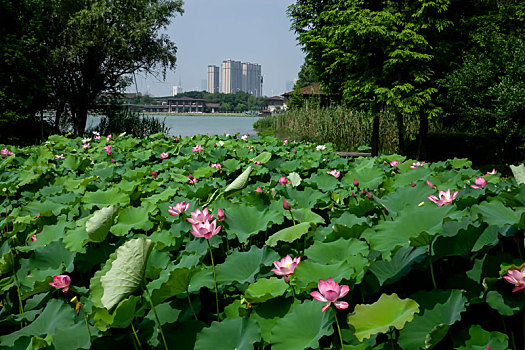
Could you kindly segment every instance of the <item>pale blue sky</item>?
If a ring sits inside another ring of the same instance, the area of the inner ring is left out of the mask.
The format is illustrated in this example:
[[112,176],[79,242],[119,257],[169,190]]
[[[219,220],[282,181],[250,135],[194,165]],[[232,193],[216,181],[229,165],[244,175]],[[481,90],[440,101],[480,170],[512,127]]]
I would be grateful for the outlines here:
[[[261,64],[264,80],[263,91],[266,96],[280,95],[285,92],[286,82],[294,80],[304,60],[304,54],[298,45],[294,34],[290,30],[290,21],[286,15],[286,8],[296,1],[290,0],[185,0],[184,8],[185,13],[174,18],[167,32],[178,47],[176,71],[168,71],[165,82],[151,77],[137,76],[138,91],[144,94],[148,92],[154,96],[171,96],[172,85],[178,85],[181,80],[184,91],[201,90],[202,80],[207,79],[207,66],[212,64],[220,67],[221,61],[229,59]],[[135,86],[131,86],[127,91],[135,91]]]

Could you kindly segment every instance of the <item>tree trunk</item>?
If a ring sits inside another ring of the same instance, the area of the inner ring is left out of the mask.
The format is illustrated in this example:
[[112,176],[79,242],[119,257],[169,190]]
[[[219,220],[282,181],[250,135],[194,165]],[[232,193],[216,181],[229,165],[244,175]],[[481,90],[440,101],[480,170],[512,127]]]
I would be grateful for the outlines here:
[[372,137],[372,144],[371,146],[372,148],[371,153],[372,151],[372,156],[378,156],[379,148],[379,141],[380,121],[380,112],[374,116],[373,122]]
[[54,125],[54,129],[60,133],[60,121],[65,108],[65,103],[61,102],[58,102],[56,107],[56,111]]
[[73,126],[74,136],[78,137],[79,136],[83,136],[84,134],[87,121],[87,107],[82,107],[78,109],[77,109],[74,114]]
[[399,112],[396,112],[397,125],[398,129],[398,152],[401,156],[405,154],[405,143],[404,136],[405,132],[404,131],[404,127],[403,114]]
[[425,159],[427,155],[427,146],[428,124],[428,116],[423,112],[420,117],[419,132],[419,138],[417,155],[417,159],[420,160],[425,160]]

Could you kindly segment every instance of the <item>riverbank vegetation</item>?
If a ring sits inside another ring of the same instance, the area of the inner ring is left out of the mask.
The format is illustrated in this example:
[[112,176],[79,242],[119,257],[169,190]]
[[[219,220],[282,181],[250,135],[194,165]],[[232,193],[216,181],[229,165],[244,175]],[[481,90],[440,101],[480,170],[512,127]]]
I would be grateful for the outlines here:
[[[525,160],[525,43],[523,39],[525,32],[525,2],[517,0],[507,1],[470,1],[434,0],[393,2],[333,1],[299,0],[289,8],[289,15],[298,40],[306,54],[306,62],[302,70],[305,80],[315,79],[322,84],[324,91],[333,103],[343,105],[358,115],[365,113],[372,117],[370,146],[375,155],[380,149],[380,134],[392,132],[381,128],[381,119],[394,116],[398,137],[398,151],[402,153],[413,135],[410,130],[412,123],[417,125],[418,158],[426,159],[430,120],[437,120],[448,131],[496,136],[501,141],[498,150],[507,162]],[[341,124],[333,122],[334,130]],[[408,119],[410,126],[405,125]]]
[[57,350],[127,348],[247,350],[258,349],[329,349],[345,348],[366,350],[390,348],[410,350],[425,348],[523,350],[524,285],[523,234],[525,227],[525,179],[501,176],[502,169],[474,169],[466,158],[427,163],[397,155],[351,159],[335,156],[332,146],[265,138],[202,136],[178,139],[158,134],[140,139],[128,136],[94,134],[89,138],[68,138],[54,134],[44,144],[23,148],[3,144],[0,162],[1,230],[0,257],[0,345],[1,349],[52,348]]

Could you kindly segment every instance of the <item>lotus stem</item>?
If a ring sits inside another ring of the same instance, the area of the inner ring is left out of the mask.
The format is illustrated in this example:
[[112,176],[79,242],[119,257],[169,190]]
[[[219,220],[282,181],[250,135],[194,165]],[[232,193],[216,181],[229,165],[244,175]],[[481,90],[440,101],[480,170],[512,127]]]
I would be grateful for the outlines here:
[[335,308],[332,308],[332,310],[334,314],[336,322],[338,333],[341,345],[341,349],[344,349],[344,346],[342,337],[340,327],[338,320],[337,315]]
[[198,320],[197,316],[192,305],[191,298],[190,298],[188,289],[186,287],[186,291],[189,304],[191,310],[194,316],[195,320],[199,321]]
[[438,288],[436,282],[434,274],[432,260],[430,255],[429,258],[430,270],[432,282],[435,289],[437,289]]
[[217,318],[220,322],[219,304],[218,297],[218,292],[216,278],[216,273],[215,268],[212,251],[211,246],[208,239],[207,241],[210,254],[211,261],[212,265],[214,282],[215,291],[216,299]]
[[88,319],[86,314],[82,308],[82,314],[83,312],[84,319],[86,326],[89,337],[90,343],[92,338],[91,333],[89,327]]
[[159,318],[156,312],[156,310],[152,302],[152,300],[149,291],[145,285],[144,288],[145,289],[151,306],[158,325],[161,336],[163,341],[164,347],[167,350],[168,350],[167,342],[166,341]]
[[296,225],[296,221],[295,220],[292,212],[291,209],[289,211],[292,218],[293,223],[294,227]]
[[133,322],[131,322],[131,326],[136,342],[137,342],[140,349],[142,348],[141,345],[140,341],[137,334],[133,324]]

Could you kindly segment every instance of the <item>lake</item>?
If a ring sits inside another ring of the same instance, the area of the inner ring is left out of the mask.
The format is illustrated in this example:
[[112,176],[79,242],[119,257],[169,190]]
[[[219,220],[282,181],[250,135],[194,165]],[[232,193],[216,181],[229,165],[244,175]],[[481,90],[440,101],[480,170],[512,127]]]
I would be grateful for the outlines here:
[[[205,134],[209,135],[218,134],[218,135],[239,133],[242,135],[246,134],[255,135],[257,134],[252,125],[261,117],[236,117],[228,116],[198,115],[193,116],[183,115],[171,115],[147,115],[149,117],[165,121],[166,126],[170,128],[169,136],[180,136],[185,137],[200,134]],[[100,117],[89,115],[87,123],[87,129],[98,124]]]

